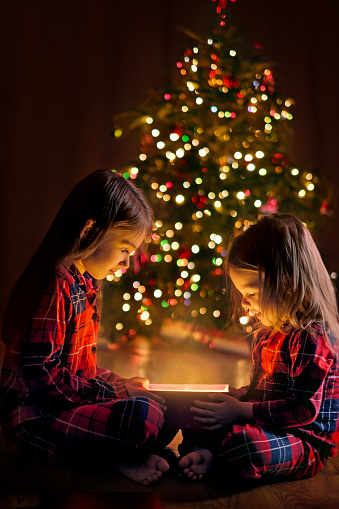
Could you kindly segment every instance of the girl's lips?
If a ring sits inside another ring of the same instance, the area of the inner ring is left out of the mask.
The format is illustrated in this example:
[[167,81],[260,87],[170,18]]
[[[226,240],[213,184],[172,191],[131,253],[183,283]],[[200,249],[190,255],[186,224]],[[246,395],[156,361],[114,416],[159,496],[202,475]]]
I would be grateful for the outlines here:
[[261,317],[261,313],[260,312],[250,311],[248,313],[251,317],[255,317],[254,316],[259,319]]

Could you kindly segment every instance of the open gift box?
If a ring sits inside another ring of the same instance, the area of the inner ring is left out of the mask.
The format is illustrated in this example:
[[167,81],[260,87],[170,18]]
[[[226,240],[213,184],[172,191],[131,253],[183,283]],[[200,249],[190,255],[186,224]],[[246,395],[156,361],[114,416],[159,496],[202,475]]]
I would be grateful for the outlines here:
[[176,428],[203,428],[202,424],[194,420],[194,414],[190,410],[195,400],[211,402],[207,395],[214,393],[225,393],[229,391],[229,384],[149,384],[149,390],[154,393],[159,395],[164,398],[167,409],[165,413],[165,422],[167,427]]

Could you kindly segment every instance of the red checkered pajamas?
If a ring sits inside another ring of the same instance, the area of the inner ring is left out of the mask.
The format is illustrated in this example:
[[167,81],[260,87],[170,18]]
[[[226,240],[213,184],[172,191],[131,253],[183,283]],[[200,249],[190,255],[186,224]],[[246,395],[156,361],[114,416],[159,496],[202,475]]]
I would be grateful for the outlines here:
[[206,431],[199,435],[191,434],[191,430],[183,431],[184,439],[180,453],[186,454],[195,442],[212,449],[216,459],[216,467],[238,477],[253,479],[264,477],[299,478],[313,476],[325,465],[328,456],[336,456],[339,438],[339,363],[338,346],[330,347],[320,324],[314,323],[311,331],[290,330],[285,333],[278,332],[271,335],[269,331],[259,331],[253,351],[253,360],[251,381],[246,394],[241,400],[253,403],[253,423],[243,424],[236,424],[221,432]]
[[33,318],[30,338],[20,338],[13,330],[13,338],[8,338],[0,386],[1,418],[2,432],[11,446],[27,458],[36,461],[55,461],[66,456],[73,459],[95,455],[97,460],[130,451],[151,450],[154,446],[159,431],[163,424],[163,415],[158,403],[145,397],[129,398],[124,379],[113,373],[96,365],[96,349],[99,317],[95,303],[96,293],[91,277],[86,273],[82,276],[73,265],[70,270],[61,269],[43,297]]

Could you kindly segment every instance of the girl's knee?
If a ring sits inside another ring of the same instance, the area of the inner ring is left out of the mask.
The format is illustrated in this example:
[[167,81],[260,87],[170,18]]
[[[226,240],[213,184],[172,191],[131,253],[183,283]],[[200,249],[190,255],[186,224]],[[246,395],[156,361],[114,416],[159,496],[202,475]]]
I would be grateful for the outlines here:
[[147,398],[142,398],[138,397],[119,401],[114,404],[112,408],[112,413],[110,417],[110,428],[112,432],[122,440],[130,443],[132,448],[139,448],[149,443],[155,443],[159,430],[162,428],[164,420],[162,412],[158,404]]
[[237,425],[232,427],[226,438],[222,442],[222,451],[220,457],[221,463],[228,469],[233,472],[233,475],[245,478],[257,479],[261,477],[270,458],[270,452],[268,446],[263,445],[267,440],[260,428],[248,425],[244,426]]

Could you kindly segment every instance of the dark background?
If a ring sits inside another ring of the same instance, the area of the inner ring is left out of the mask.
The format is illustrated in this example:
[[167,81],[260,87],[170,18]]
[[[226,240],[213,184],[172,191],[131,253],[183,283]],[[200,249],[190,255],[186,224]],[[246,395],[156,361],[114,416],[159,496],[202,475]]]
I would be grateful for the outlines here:
[[[217,4],[207,0],[128,0],[124,2],[112,0],[9,0],[1,1],[0,26],[1,70],[1,153],[1,295],[0,308],[2,313],[8,291],[27,263],[41,240],[67,193],[79,179],[97,168],[117,168],[120,163],[139,154],[136,137],[118,142],[110,138],[113,114],[135,107],[146,99],[151,88],[169,83],[176,70],[175,64],[186,44],[193,45],[176,27],[182,25],[206,37],[211,36],[216,20],[215,11]],[[320,248],[329,270],[339,270],[338,205],[337,200],[339,143],[337,126],[339,109],[338,41],[337,0],[237,0],[236,4],[229,1],[226,11],[228,23],[237,25],[250,44],[260,42],[275,63],[278,75],[278,88],[283,98],[291,97],[297,102],[294,110],[292,156],[297,164],[317,169],[329,183],[334,217],[320,216]]]

